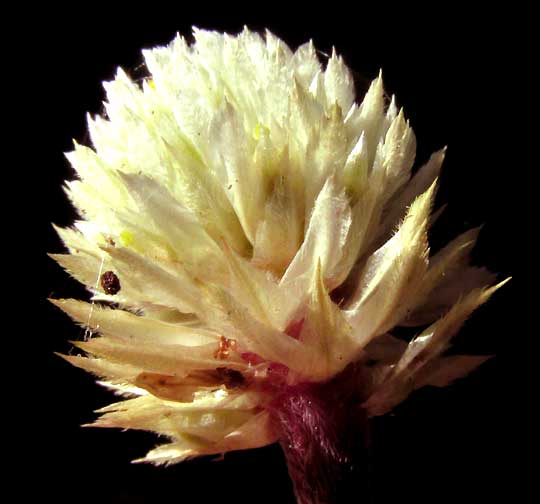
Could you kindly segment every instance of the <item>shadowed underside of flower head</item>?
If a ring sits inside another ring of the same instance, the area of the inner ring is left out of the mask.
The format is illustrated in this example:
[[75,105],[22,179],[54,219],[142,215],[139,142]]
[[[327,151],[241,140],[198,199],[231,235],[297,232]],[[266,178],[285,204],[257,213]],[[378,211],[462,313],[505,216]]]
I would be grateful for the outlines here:
[[[416,147],[415,135],[394,99],[386,101],[381,76],[374,80],[361,103],[357,103],[351,73],[335,52],[323,67],[311,42],[293,52],[270,32],[263,37],[246,29],[236,37],[196,29],[192,46],[179,36],[169,46],[143,51],[149,78],[137,85],[120,69],[114,81],[106,83],[106,117],[87,117],[93,148],[78,145],[67,155],[78,177],[66,184],[66,192],[81,216],[72,229],[57,229],[69,252],[53,256],[69,273],[93,291],[92,304],[74,300],[52,300],[56,305],[97,335],[76,344],[87,356],[64,356],[68,361],[101,377],[102,383],[129,398],[102,409],[95,426],[150,430],[169,437],[171,442],[154,449],[142,461],[173,463],[194,456],[262,446],[281,438],[274,401],[295,388],[340,380],[340,387],[349,389],[350,408],[362,408],[367,416],[383,415],[420,386],[444,386],[480,365],[487,357],[444,355],[453,337],[470,314],[501,286],[487,270],[471,266],[468,260],[479,230],[469,230],[431,256],[426,235],[433,221],[432,209],[444,148],[412,174]],[[419,326],[418,335],[408,343],[391,335],[394,326]]]

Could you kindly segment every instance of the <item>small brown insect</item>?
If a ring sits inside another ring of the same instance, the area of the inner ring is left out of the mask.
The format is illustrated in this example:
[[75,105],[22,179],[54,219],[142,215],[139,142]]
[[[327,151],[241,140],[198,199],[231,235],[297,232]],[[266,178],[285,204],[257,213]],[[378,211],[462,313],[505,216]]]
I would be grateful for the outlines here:
[[121,287],[120,282],[116,274],[112,271],[107,271],[102,274],[100,279],[100,283],[103,289],[107,294],[114,295],[120,291]]
[[236,340],[232,339],[225,338],[224,336],[220,336],[219,344],[218,348],[214,354],[214,358],[222,360],[228,358],[230,350],[236,350]]

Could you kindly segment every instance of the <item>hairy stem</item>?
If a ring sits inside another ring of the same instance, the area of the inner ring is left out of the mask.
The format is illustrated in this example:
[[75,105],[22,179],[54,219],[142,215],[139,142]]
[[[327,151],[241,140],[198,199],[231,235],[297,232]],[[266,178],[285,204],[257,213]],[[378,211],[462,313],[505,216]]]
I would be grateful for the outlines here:
[[363,409],[358,406],[358,399],[351,395],[338,382],[320,385],[302,385],[288,388],[273,404],[272,411],[276,427],[280,433],[280,442],[286,458],[290,476],[293,482],[298,504],[327,504],[346,503],[354,501],[370,502],[370,491],[368,477],[368,455],[369,441],[368,422]]

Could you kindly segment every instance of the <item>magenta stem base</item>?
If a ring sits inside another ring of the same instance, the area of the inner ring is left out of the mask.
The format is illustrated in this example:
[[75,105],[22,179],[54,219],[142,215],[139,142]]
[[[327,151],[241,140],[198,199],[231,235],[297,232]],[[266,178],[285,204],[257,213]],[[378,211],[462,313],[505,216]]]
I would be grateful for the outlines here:
[[369,462],[369,427],[365,412],[359,405],[360,401],[339,383],[301,385],[287,388],[280,397],[272,403],[272,412],[276,427],[280,434],[280,443],[284,452],[293,484],[298,504],[329,504],[357,502],[370,503],[370,488],[368,476]]

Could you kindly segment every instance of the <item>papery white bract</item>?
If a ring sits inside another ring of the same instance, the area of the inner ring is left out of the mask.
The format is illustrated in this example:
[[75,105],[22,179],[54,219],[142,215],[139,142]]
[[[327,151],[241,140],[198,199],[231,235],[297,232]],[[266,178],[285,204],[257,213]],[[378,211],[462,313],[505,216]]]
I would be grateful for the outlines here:
[[[67,271],[94,291],[93,304],[72,300],[52,301],[99,336],[77,343],[89,356],[64,356],[68,361],[97,375],[111,388],[132,398],[102,409],[95,426],[151,430],[171,438],[171,442],[152,451],[142,460],[168,464],[188,457],[267,445],[278,438],[267,406],[284,387],[330,380],[352,365],[362,369],[363,382],[354,384],[369,416],[384,414],[422,385],[444,386],[485,361],[485,357],[442,355],[466,318],[498,288],[491,273],[469,265],[469,254],[479,230],[469,230],[430,258],[427,235],[444,150],[437,152],[411,177],[416,145],[415,135],[394,99],[386,103],[381,76],[374,80],[360,105],[356,103],[353,77],[341,58],[334,53],[323,68],[311,42],[293,51],[269,32],[263,37],[246,29],[238,37],[195,29],[191,46],[179,35],[170,45],[143,52],[149,76],[142,84],[134,83],[122,70],[106,85],[106,117],[88,117],[93,149],[77,144],[68,157],[79,178],[67,183],[67,193],[82,217],[72,229],[57,229],[70,253],[53,256]],[[409,344],[390,334],[399,324],[424,326]],[[100,270],[118,282],[113,290],[95,283]]]

